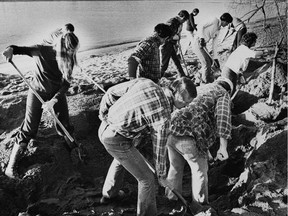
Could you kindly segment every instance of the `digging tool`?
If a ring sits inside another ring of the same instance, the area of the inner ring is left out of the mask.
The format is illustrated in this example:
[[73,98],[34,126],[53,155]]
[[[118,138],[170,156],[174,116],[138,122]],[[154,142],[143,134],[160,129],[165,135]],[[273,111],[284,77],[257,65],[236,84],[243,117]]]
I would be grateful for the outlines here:
[[184,58],[184,57],[181,46],[180,42],[178,42],[179,50],[180,50],[180,54],[184,64],[186,71],[186,76],[190,75],[189,74],[186,62]]
[[[184,208],[182,209],[181,209],[181,215],[185,216],[186,212],[193,216],[194,215],[200,210],[204,208],[201,205],[194,202],[190,203],[174,188],[167,182],[169,181],[164,180],[160,180],[160,184],[164,187],[166,187],[174,193],[180,201],[184,204]],[[148,162],[146,158],[143,157],[143,158],[151,171],[155,174],[156,174],[156,172],[153,166]],[[180,213],[180,212],[176,212],[179,213]]]
[[[85,157],[84,153],[83,152],[82,145],[78,145],[75,141],[75,139],[71,136],[67,130],[60,121],[54,112],[54,111],[49,109],[49,111],[54,118],[56,122],[60,127],[64,133],[66,137],[67,137],[69,142],[71,142],[72,147],[73,146],[76,146],[78,149],[78,156],[81,162],[84,163],[85,163],[84,157]],[[18,72],[25,82],[33,92],[34,94],[38,99],[41,103],[42,105],[45,103],[43,99],[41,97],[30,84],[23,74],[14,63],[10,58],[9,62],[16,70]]]
[[212,65],[213,67],[213,64],[216,69],[220,69],[219,61],[218,63],[210,54],[207,48],[205,47],[202,48],[205,50],[209,57],[212,61]]
[[259,75],[264,71],[270,67],[271,63],[266,63],[268,64],[265,64],[262,66],[258,68],[254,71],[253,72],[251,76],[247,79],[246,79],[245,83],[241,83],[237,89],[231,97],[231,100],[233,100],[242,87],[246,85],[249,81],[255,78]]
[[104,93],[106,93],[106,91],[97,83],[89,76],[84,72],[83,71],[81,67],[79,67],[81,72],[85,75],[85,77],[89,80],[95,85]]

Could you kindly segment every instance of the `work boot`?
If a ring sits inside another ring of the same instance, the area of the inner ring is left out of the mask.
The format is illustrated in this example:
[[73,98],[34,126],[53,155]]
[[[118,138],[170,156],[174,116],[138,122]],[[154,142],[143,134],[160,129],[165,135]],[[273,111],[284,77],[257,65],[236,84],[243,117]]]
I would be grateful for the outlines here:
[[11,178],[16,179],[14,178],[19,178],[19,174],[17,173],[17,169],[18,163],[20,159],[23,155],[23,154],[26,149],[27,145],[23,143],[18,144],[14,143],[13,148],[11,152],[8,164],[5,171],[5,175]]

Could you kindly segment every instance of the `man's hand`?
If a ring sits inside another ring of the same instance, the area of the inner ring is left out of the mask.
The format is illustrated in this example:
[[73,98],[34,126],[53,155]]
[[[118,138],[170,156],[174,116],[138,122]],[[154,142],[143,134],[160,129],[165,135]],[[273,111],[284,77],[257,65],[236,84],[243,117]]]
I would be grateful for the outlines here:
[[169,185],[169,183],[166,178],[162,177],[158,177],[158,181],[161,186],[165,188]]
[[221,148],[221,146],[217,152],[217,156],[215,157],[221,161],[228,159],[229,156],[228,155],[227,149],[225,148]]
[[220,64],[218,59],[214,59],[214,65],[218,70],[220,68]]
[[205,42],[204,38],[200,38],[199,41],[200,48],[201,47],[205,47],[206,46],[206,42]]
[[6,61],[9,62],[12,60],[13,56],[13,48],[10,47],[6,48],[6,49],[2,54]]
[[239,79],[239,83],[244,85],[245,83],[246,85],[246,80],[242,74],[240,74]]
[[228,143],[227,139],[226,139],[222,137],[220,137],[220,146],[218,152],[217,150],[217,154],[216,159],[219,159],[221,161],[228,159],[229,155],[228,157],[227,147],[227,143]]
[[47,111],[53,111],[54,104],[55,105],[58,101],[58,100],[54,98],[52,98],[52,99],[46,102],[42,105],[42,109],[46,110]]

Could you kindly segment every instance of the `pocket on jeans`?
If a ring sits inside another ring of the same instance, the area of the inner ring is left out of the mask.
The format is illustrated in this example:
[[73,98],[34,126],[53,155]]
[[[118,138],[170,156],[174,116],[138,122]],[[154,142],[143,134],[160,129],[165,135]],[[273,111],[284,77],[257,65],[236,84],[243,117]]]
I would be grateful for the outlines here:
[[120,142],[122,143],[112,144],[108,144],[104,145],[107,151],[116,159],[120,162],[124,160],[127,160],[131,154],[132,149],[132,143],[130,142]]
[[110,151],[117,152],[125,152],[129,151],[129,150],[132,146],[132,142],[130,141],[120,141],[117,143],[109,143],[111,144],[105,143],[105,139],[104,141],[104,144],[106,149]]
[[192,142],[189,142],[185,141],[187,142],[182,142],[181,145],[181,152],[184,154],[191,154],[195,153],[196,149],[195,143],[191,141]]

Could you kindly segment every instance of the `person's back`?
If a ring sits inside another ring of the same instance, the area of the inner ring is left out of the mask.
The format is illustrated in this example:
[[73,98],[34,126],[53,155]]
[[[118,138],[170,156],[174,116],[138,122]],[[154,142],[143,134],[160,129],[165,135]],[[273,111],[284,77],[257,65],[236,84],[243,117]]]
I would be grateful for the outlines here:
[[[192,136],[197,142],[197,146],[202,153],[204,154],[208,147],[210,147],[216,139],[217,135],[216,133],[211,133],[211,131],[216,131],[217,129],[215,110],[217,108],[216,104],[218,103],[219,98],[226,98],[227,100],[230,98],[229,94],[225,89],[215,82],[214,83],[203,85],[198,87],[197,90],[198,95],[188,106],[174,112],[172,116],[171,123],[171,133],[177,136]],[[186,128],[185,130],[181,130],[181,128]]]
[[181,24],[179,20],[178,21],[177,17],[172,17],[174,18],[171,18],[165,23],[170,26],[170,28],[172,31],[172,36],[173,36],[178,33],[178,29]]
[[[241,40],[241,45],[233,51],[226,61],[224,66],[222,70],[221,76],[225,77],[232,81],[233,85],[235,86],[237,85],[237,81],[246,69],[248,65],[249,61],[250,58],[254,58],[258,55],[261,54],[249,49],[253,46],[254,46],[257,40],[257,36],[256,34],[252,32],[247,32],[249,33],[244,34]],[[241,81],[244,82],[244,80]]]
[[[134,80],[120,84],[115,88],[110,88],[104,96],[100,105],[100,110],[109,111],[108,113],[103,113],[99,115],[103,117],[107,114],[106,120],[114,129],[125,137],[132,138],[139,133],[144,131],[149,130],[154,126],[159,125],[166,120],[170,119],[171,109],[170,104],[161,87],[152,81],[148,79],[143,78],[139,78]],[[118,99],[116,94],[114,100],[118,100],[110,107],[105,107],[107,100],[111,100],[111,98],[104,98],[109,95],[113,95],[114,91],[121,92],[126,92]]]
[[198,15],[199,11],[199,10],[200,9],[197,8],[193,9],[192,13],[189,14],[189,20],[188,18],[187,23],[186,30],[192,33],[193,33],[194,29],[195,30],[197,31],[197,27],[196,26],[194,17]]

